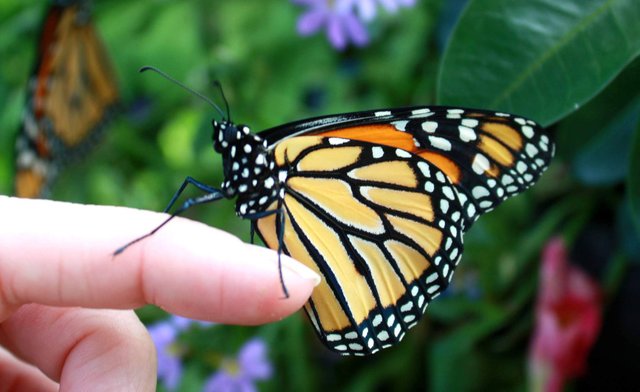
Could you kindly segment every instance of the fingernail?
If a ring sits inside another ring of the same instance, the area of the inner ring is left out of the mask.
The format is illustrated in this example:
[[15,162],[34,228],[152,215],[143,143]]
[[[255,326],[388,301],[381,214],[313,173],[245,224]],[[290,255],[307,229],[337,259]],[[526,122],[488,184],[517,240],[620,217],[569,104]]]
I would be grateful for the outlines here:
[[282,263],[283,267],[295,273],[301,277],[305,279],[313,281],[315,287],[319,285],[321,281],[320,275],[308,267],[301,263],[291,258],[282,255]]

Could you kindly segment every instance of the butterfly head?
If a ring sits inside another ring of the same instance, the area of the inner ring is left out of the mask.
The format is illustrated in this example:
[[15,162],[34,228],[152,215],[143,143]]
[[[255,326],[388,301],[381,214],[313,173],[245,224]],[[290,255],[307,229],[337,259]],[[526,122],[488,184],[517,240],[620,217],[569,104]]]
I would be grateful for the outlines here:
[[239,195],[251,195],[259,189],[261,184],[269,174],[274,165],[267,152],[267,142],[259,136],[251,133],[249,127],[245,125],[238,125],[226,120],[219,122],[215,120],[211,123],[213,127],[213,149],[222,155],[225,180],[222,185],[222,189],[227,197],[233,197]]

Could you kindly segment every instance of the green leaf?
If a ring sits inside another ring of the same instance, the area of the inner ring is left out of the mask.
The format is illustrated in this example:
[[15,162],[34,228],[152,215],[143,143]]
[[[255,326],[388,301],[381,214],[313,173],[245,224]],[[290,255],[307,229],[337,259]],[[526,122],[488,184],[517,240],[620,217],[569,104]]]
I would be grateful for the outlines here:
[[551,124],[582,105],[602,89],[631,61],[640,53],[640,3],[636,0],[486,0],[471,2],[458,23],[442,61],[438,84],[438,100],[440,104],[480,107],[521,114],[535,119],[545,126]]
[[[627,190],[629,201],[632,221],[634,222],[636,229],[636,233],[640,233],[640,122],[638,122],[632,144],[627,180]],[[640,237],[635,239],[640,243]]]
[[175,113],[173,118],[168,121],[163,129],[161,129],[158,136],[159,144],[165,159],[171,166],[183,169],[188,168],[195,160],[193,148],[195,144],[195,138],[202,116],[202,112],[189,108]]
[[612,119],[624,112],[630,103],[640,96],[640,89],[629,88],[632,86],[640,86],[640,57],[633,61],[605,89],[578,110],[565,118],[557,124],[555,135],[557,157],[567,161],[572,161],[579,152],[611,123]]
[[575,176],[583,183],[591,185],[611,185],[624,180],[628,172],[631,154],[630,147],[633,136],[633,132],[640,116],[640,96],[632,102],[619,114],[612,119],[610,124],[606,127],[578,153],[572,165]]
[[[491,312],[483,315],[483,318],[471,323],[467,323],[444,336],[439,338],[433,345],[430,354],[430,369],[432,373],[430,381],[430,390],[441,391],[473,390],[483,376],[483,359],[478,349],[478,342],[494,331],[504,321],[501,312]],[[464,373],[464,377],[459,376]]]

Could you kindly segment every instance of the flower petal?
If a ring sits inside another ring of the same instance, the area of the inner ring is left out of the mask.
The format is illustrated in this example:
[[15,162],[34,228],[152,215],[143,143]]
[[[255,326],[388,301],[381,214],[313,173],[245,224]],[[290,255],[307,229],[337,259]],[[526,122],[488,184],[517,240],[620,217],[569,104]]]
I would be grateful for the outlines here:
[[350,40],[359,46],[363,46],[369,43],[369,37],[367,32],[365,28],[361,22],[352,14],[344,14],[343,19],[344,27]]
[[250,379],[258,380],[262,380],[270,378],[273,371],[271,363],[268,361],[267,352],[268,348],[264,341],[256,338],[249,341],[244,345],[238,354],[238,361],[242,375]]
[[336,15],[330,15],[327,21],[327,36],[330,43],[337,49],[341,50],[345,48],[347,43],[347,38],[341,22],[340,16]]
[[166,356],[161,360],[160,356],[158,359],[158,378],[162,380],[166,388],[170,390],[174,390],[178,387],[181,380],[182,375],[183,371],[183,366],[181,360],[177,357]]
[[363,20],[368,22],[374,19],[376,15],[376,7],[375,0],[361,0],[355,2],[355,4],[359,17]]
[[326,22],[327,18],[326,12],[320,9],[312,9],[303,14],[298,20],[297,25],[297,30],[299,34],[304,36],[312,34],[319,30]]
[[176,328],[169,321],[165,320],[148,326],[147,329],[155,345],[158,352],[164,351],[166,347],[174,342],[177,335]]
[[205,383],[203,388],[203,392],[235,392],[238,390],[237,385],[237,379],[228,374],[226,371],[221,370],[214,373]]

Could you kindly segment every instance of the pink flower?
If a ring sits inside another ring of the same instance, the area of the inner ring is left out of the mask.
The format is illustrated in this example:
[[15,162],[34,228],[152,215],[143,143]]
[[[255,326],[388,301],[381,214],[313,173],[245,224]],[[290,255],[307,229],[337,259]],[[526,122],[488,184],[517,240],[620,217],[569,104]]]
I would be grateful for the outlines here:
[[556,238],[550,240],[544,249],[539,291],[536,309],[536,324],[529,355],[529,367],[532,390],[550,392],[561,391],[566,380],[578,376],[584,372],[589,351],[595,341],[601,326],[601,312],[602,302],[600,289],[597,283],[581,270],[568,262],[566,249],[562,239]]

